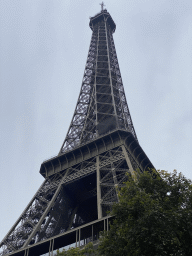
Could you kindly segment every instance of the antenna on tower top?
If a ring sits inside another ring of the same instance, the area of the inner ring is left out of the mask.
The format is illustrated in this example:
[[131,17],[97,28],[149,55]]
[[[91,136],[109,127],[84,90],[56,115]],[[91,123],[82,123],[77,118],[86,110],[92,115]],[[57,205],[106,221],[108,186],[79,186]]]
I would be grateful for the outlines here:
[[103,11],[103,7],[105,6],[103,2],[99,5],[101,5],[101,11]]

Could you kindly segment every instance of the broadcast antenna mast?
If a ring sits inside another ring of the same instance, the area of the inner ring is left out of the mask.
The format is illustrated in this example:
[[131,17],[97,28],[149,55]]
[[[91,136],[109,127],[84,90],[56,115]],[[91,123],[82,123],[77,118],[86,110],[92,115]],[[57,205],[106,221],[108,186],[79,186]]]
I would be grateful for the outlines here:
[[103,2],[99,5],[101,5],[101,11],[105,10],[102,8],[105,6]]

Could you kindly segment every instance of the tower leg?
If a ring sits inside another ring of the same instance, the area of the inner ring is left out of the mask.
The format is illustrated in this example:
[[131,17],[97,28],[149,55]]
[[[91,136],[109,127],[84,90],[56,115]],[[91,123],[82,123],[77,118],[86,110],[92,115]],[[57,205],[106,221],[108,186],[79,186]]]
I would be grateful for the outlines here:
[[40,219],[38,223],[34,229],[33,230],[29,237],[25,243],[23,247],[24,247],[28,246],[31,241],[31,240],[35,235],[38,230],[39,230],[41,225],[51,208],[53,206],[54,202],[60,191],[62,186],[62,181],[64,180],[68,173],[68,172],[67,170],[61,181],[54,195],[48,205],[46,209]]
[[100,179],[100,175],[99,160],[99,156],[96,157],[97,173],[97,205],[98,215],[98,219],[102,218],[102,214],[101,199],[101,192]]
[[133,179],[135,180],[135,173],[131,162],[125,147],[126,146],[122,145],[122,149],[127,163],[131,174]]

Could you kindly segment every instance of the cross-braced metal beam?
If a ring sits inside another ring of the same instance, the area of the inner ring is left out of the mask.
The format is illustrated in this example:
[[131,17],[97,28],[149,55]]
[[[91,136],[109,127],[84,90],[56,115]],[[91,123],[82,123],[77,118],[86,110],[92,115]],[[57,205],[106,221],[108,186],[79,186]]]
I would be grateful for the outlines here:
[[93,32],[82,84],[76,107],[67,135],[59,153],[60,154],[75,148],[104,134],[117,128],[126,130],[131,132],[134,136],[137,139],[125,95],[115,47],[113,37],[115,23],[112,27],[112,19],[110,15],[107,11],[103,11],[102,13],[91,19],[90,23]]

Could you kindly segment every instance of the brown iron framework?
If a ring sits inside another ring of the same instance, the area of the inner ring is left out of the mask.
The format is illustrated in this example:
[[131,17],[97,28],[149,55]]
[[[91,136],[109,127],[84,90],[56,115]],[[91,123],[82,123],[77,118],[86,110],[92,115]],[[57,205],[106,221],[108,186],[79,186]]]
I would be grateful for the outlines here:
[[87,224],[106,217],[114,202],[118,202],[118,191],[130,177],[136,172],[142,172],[153,166],[139,144],[136,135],[131,118],[126,100],[113,39],[112,35],[115,30],[116,26],[110,15],[106,10],[102,10],[99,14],[90,19],[90,27],[93,32],[84,75],[80,93],[75,111],[66,137],[58,155],[42,163],[40,172],[46,179],[14,225],[5,237],[0,244],[0,255],[20,255],[25,256],[42,255],[36,251],[33,255],[34,249],[30,252],[29,248],[41,248],[44,253],[47,250],[43,248],[44,241],[50,241],[54,237],[65,233]]

